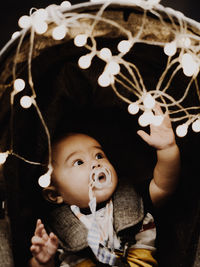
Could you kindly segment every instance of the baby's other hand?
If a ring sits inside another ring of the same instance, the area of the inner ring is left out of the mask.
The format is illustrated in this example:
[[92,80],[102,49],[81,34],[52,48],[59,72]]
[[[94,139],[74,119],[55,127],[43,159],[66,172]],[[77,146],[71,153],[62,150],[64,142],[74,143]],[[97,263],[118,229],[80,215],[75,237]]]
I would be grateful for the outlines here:
[[37,222],[35,231],[34,235],[31,240],[32,244],[31,248],[30,246],[30,251],[31,251],[34,258],[41,264],[45,264],[49,262],[54,256],[57,250],[58,246],[58,239],[56,235],[52,233],[51,233],[48,235],[40,219],[38,219]]
[[163,114],[162,110],[158,103],[156,103],[154,109],[155,115],[159,115],[163,116],[163,120],[161,124],[162,125],[156,126],[150,123],[150,134],[147,134],[145,131],[141,130],[140,130],[137,132],[140,137],[146,142],[150,145],[154,147],[159,150],[167,148],[176,144],[175,137],[174,133],[172,128],[170,119],[167,113]]

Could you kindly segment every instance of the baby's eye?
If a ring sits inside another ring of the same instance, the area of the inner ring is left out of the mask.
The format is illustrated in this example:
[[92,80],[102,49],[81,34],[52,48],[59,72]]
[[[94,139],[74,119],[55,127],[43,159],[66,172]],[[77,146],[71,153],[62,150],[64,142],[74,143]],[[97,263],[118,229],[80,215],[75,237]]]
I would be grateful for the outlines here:
[[97,153],[95,157],[96,159],[100,159],[104,158],[104,155],[101,153]]
[[72,164],[75,166],[82,165],[83,163],[83,161],[81,160],[77,160]]

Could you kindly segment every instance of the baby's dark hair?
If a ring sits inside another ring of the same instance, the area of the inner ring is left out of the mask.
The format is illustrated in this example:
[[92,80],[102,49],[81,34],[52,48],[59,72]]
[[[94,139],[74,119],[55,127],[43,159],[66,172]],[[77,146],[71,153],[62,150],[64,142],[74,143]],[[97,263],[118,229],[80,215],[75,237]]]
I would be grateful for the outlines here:
[[69,137],[79,134],[79,132],[67,132],[65,133],[61,133],[58,135],[53,139],[52,138],[51,146],[54,146],[55,145],[64,139],[68,137]]
[[51,145],[53,146],[57,143],[61,141],[62,139],[78,134],[83,134],[91,137],[97,140],[100,144],[102,143],[100,139],[102,139],[99,133],[98,128],[96,129],[93,124],[81,122],[83,123],[80,123],[80,122],[76,124],[70,123],[70,126],[69,124],[61,123],[59,127],[56,128],[53,134],[51,134]]

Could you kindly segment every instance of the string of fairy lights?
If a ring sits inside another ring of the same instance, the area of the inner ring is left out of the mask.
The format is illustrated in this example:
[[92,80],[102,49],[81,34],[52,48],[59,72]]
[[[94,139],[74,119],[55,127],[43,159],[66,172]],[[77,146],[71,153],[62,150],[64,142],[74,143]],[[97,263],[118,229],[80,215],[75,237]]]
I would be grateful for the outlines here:
[[[139,111],[143,113],[138,117],[138,123],[143,127],[153,124],[159,126],[162,122],[164,116],[155,114],[153,110],[157,101],[164,111],[168,113],[172,122],[180,122],[176,129],[177,136],[182,137],[186,136],[190,125],[194,132],[200,132],[200,105],[187,107],[184,107],[183,102],[191,92],[191,90],[195,90],[196,98],[200,104],[200,93],[198,80],[197,80],[200,69],[200,35],[188,30],[185,16],[181,13],[164,7],[160,5],[159,0],[131,0],[123,1],[123,4],[138,6],[144,10],[141,26],[139,30],[135,34],[124,27],[117,22],[104,16],[104,11],[113,3],[122,3],[122,1],[94,0],[90,2],[98,2],[100,8],[96,14],[79,12],[72,11],[70,2],[64,1],[59,5],[51,5],[44,9],[38,9],[32,8],[29,15],[24,15],[19,19],[18,24],[21,30],[13,33],[12,39],[19,38],[19,42],[16,53],[16,60],[20,52],[25,35],[30,32],[30,41],[28,59],[28,84],[33,92],[31,96],[25,95],[20,98],[20,105],[25,109],[29,109],[33,104],[45,130],[48,142],[49,156],[48,172],[39,178],[39,182],[40,186],[45,187],[50,184],[50,179],[53,169],[51,165],[51,147],[49,131],[37,104],[31,69],[31,63],[34,47],[34,39],[35,35],[43,35],[58,41],[64,40],[66,36],[70,37],[71,29],[81,27],[81,21],[89,18],[92,22],[89,29],[83,28],[83,32],[79,33],[75,36],[71,36],[76,47],[87,47],[88,53],[80,57],[77,63],[81,69],[88,69],[92,64],[93,58],[97,57],[106,63],[103,71],[97,80],[98,84],[102,87],[106,87],[111,86],[113,90],[120,99],[127,103],[128,113],[136,115]],[[163,48],[163,52],[168,58],[165,68],[160,77],[154,90],[147,90],[141,74],[139,70],[135,64],[126,60],[124,56],[133,48],[136,43],[144,43],[148,45],[155,45]],[[161,24],[169,29],[161,14],[158,10],[162,10],[171,22],[170,29],[174,37],[171,42],[147,40],[143,38],[143,31],[145,27],[147,12],[150,12],[159,19]],[[111,50],[106,47],[98,49],[97,39],[94,35],[96,24],[103,23],[113,27],[125,36],[123,40],[119,41],[117,48],[118,54],[113,54]],[[188,83],[179,99],[175,99],[169,92],[170,85],[180,71],[188,78]],[[15,59],[13,66],[13,77],[12,90],[10,98],[11,108],[12,113],[15,96],[26,87],[25,81],[20,77],[16,77],[17,63]],[[9,154],[12,154],[28,163],[35,164],[42,164],[38,162],[32,162],[17,154],[13,150],[12,139],[10,151],[0,153],[0,163],[3,164],[6,160]],[[137,100],[133,102],[120,91],[121,87],[134,95]],[[198,29],[200,29],[200,24],[193,22]],[[122,69],[125,69],[128,75],[125,75]]]

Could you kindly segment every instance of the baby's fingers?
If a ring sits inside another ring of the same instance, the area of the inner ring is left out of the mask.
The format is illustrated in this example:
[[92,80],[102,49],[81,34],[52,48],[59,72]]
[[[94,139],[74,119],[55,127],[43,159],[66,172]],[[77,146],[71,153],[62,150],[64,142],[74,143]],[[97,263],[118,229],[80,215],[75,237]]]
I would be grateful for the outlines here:
[[34,255],[39,253],[41,249],[40,246],[32,245],[30,248],[31,253]]
[[45,240],[44,240],[41,238],[37,236],[33,236],[31,240],[32,244],[33,245],[37,245],[41,246],[45,245]]
[[40,237],[42,236],[42,232],[44,228],[44,226],[41,221],[42,220],[38,219],[36,225],[35,233],[33,233],[37,236],[41,236]]
[[154,108],[153,109],[155,113],[155,115],[164,115],[160,105],[156,102]]
[[137,133],[143,140],[149,144],[150,144],[151,139],[150,135],[143,131],[144,130],[141,130],[137,131]]
[[42,238],[46,241],[48,240],[48,236],[43,224],[42,223],[40,219],[39,218],[36,225],[35,236],[38,236]]
[[47,233],[44,227],[43,228],[41,232],[41,236],[40,236],[44,241],[48,241],[48,237],[49,238]]
[[171,123],[169,115],[167,111],[164,113],[163,112],[160,105],[156,102],[156,103],[153,110],[154,110],[156,116],[157,115],[161,115],[163,118],[162,124],[160,125],[165,125],[167,127],[171,127]]
[[53,233],[51,232],[49,236],[50,240],[53,244],[57,246],[58,244],[58,240],[57,236]]

